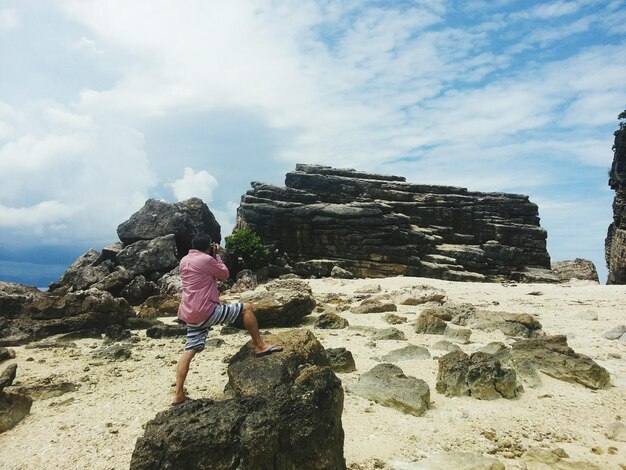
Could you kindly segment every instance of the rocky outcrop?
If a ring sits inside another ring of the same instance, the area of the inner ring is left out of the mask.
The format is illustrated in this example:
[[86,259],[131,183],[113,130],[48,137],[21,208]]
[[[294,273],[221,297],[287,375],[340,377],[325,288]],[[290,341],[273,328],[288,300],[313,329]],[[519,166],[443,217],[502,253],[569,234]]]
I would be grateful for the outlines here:
[[71,292],[64,295],[39,292],[37,289],[32,290],[16,285],[12,291],[21,293],[11,293],[9,288],[0,291],[0,305],[9,305],[8,309],[0,309],[0,346],[15,346],[56,334],[92,330],[103,332],[111,325],[125,325],[127,318],[134,316],[133,310],[124,299],[114,297],[108,292],[91,289]]
[[229,391],[232,398],[218,402],[208,399],[190,400],[160,413],[146,425],[144,435],[138,439],[130,464],[130,469],[167,469],[172,468],[201,469],[205,468],[250,470],[267,469],[287,470],[292,469],[314,470],[346,468],[343,452],[344,435],[341,422],[343,395],[341,383],[328,366],[328,359],[321,345],[309,331],[298,330],[267,338],[270,342],[284,346],[285,351],[256,359],[249,343],[233,357],[229,365]]
[[609,225],[605,246],[605,255],[608,271],[607,284],[626,284],[626,120],[626,110],[617,117],[621,120],[618,130],[614,134],[615,138],[613,147],[614,157],[609,174],[609,185],[615,192],[613,204],[613,222]]
[[595,266],[592,261],[579,258],[572,260],[559,261],[552,263],[552,271],[561,282],[567,282],[574,279],[579,280],[585,280],[599,283],[599,277]]
[[453,324],[490,331],[495,330],[501,330],[506,336],[522,337],[526,338],[533,337],[540,337],[544,335],[540,322],[534,317],[528,314],[481,310],[469,310],[454,317],[451,321]]
[[140,305],[148,298],[155,295],[165,295],[175,297],[180,293],[180,279],[177,269],[180,258],[190,250],[192,237],[207,232],[217,241],[221,240],[220,227],[207,205],[196,197],[179,203],[169,203],[153,199],[148,200],[144,206],[127,220],[118,226],[118,234],[120,241],[103,248],[101,252],[92,249],[81,256],[69,267],[58,282],[50,285],[50,292],[69,292],[91,288],[107,291],[117,297],[123,297],[132,305]]
[[589,388],[596,389],[607,387],[610,383],[610,373],[587,356],[576,353],[567,345],[567,340],[565,336],[558,335],[543,338],[519,340],[512,345],[511,355],[514,360],[518,361],[525,360],[542,372],[553,377],[561,380],[579,383]]
[[380,175],[313,165],[298,164],[295,171],[287,174],[284,188],[253,182],[252,189],[243,196],[238,212],[237,228],[248,227],[258,234],[266,244],[272,244],[297,262],[321,259],[334,261],[344,269],[363,277],[410,275],[457,280],[492,280],[509,279],[535,281],[556,281],[550,270],[550,259],[546,249],[546,231],[540,227],[537,206],[529,201],[527,196],[513,194],[472,192],[462,188],[407,183],[403,177]]

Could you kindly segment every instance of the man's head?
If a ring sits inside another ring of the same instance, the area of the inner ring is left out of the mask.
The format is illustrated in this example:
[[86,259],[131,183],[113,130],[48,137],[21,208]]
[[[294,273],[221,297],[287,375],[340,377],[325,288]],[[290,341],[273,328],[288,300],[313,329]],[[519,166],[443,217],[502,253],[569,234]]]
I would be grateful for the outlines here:
[[202,234],[197,236],[192,239],[192,248],[201,251],[208,251],[212,244],[212,237],[208,234]]

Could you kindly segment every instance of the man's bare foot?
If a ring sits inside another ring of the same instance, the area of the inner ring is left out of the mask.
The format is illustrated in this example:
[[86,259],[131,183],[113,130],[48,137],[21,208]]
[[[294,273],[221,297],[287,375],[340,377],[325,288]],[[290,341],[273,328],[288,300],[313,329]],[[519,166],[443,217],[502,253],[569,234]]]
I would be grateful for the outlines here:
[[190,399],[188,396],[184,395],[181,397],[175,395],[174,398],[171,403],[172,406],[178,405]]

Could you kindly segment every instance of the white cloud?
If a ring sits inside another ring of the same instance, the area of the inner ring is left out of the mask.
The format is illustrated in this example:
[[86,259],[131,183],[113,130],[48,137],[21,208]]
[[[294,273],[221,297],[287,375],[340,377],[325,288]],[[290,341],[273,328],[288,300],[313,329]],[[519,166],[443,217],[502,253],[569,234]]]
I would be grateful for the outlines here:
[[26,228],[39,227],[47,225],[58,227],[62,224],[67,222],[70,217],[76,213],[75,209],[57,201],[52,200],[50,201],[44,201],[29,207],[22,207],[18,208],[5,206],[0,204],[0,227],[21,227]]
[[97,43],[93,40],[87,38],[83,36],[73,45],[74,49],[81,51],[89,55],[99,55],[103,53],[103,51],[97,47]]
[[182,178],[167,184],[172,190],[177,200],[180,201],[195,197],[202,199],[206,203],[213,201],[213,192],[218,185],[217,180],[205,170],[195,172],[192,168],[186,167]]
[[16,29],[19,25],[19,18],[17,10],[14,8],[10,8],[8,9],[4,9],[0,11],[0,31],[5,30]]

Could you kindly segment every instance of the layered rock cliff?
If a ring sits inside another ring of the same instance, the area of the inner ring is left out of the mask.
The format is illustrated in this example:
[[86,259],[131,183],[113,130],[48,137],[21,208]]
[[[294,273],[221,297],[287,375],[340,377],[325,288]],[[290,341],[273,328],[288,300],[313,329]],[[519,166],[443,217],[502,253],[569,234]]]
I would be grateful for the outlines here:
[[608,271],[607,284],[626,284],[626,120],[626,110],[617,117],[621,120],[619,128],[614,134],[614,159],[609,174],[609,185],[615,192],[613,204],[613,221],[609,227],[605,244],[605,254]]
[[284,251],[295,261],[326,259],[335,260],[337,265],[363,277],[409,275],[458,280],[487,280],[556,281],[550,270],[550,258],[546,249],[547,232],[539,225],[538,208],[527,196],[514,194],[471,192],[464,188],[407,183],[403,177],[373,174],[347,169],[336,169],[324,166],[297,164],[296,170],[286,175],[285,188],[253,181],[252,189],[244,195],[238,211],[237,228],[248,227],[260,235],[264,242]]

